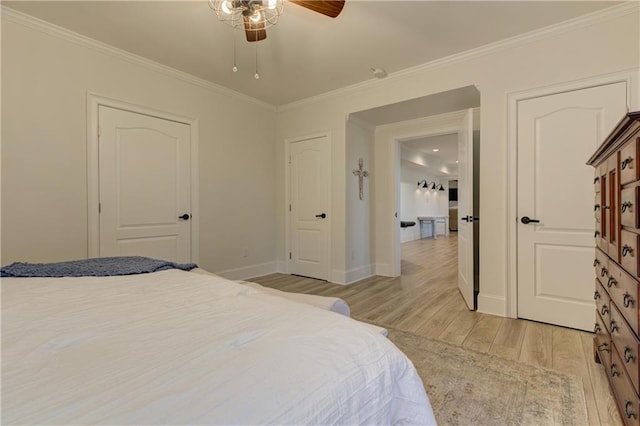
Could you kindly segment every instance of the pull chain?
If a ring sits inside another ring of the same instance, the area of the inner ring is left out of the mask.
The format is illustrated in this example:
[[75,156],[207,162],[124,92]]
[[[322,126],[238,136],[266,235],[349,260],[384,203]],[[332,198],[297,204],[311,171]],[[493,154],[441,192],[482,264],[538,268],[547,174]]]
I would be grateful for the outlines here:
[[255,72],[254,77],[257,81],[260,77],[260,76],[258,72],[258,49],[257,42],[255,42]]
[[234,54],[234,64],[232,70],[235,73],[237,73],[238,69],[236,62],[236,38],[234,34]]

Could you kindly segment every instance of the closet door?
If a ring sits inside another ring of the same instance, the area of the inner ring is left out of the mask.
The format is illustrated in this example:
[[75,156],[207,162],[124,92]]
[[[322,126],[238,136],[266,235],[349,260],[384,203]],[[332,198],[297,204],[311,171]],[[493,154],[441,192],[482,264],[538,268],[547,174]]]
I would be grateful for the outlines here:
[[189,125],[123,110],[99,106],[99,135],[100,256],[140,255],[178,262],[191,262],[191,232],[190,129]]
[[[580,329],[592,331],[594,306],[591,268],[594,254],[594,222],[593,169],[584,164],[627,110],[626,83],[621,82],[518,101],[517,109],[518,193],[517,265],[518,269],[518,317]],[[602,222],[608,225],[599,231],[605,235],[605,252],[617,244],[615,232],[608,224],[613,224],[614,218],[608,212],[609,203],[616,199],[607,197],[601,211]],[[607,195],[616,181],[616,162],[614,158],[601,175],[605,182]]]

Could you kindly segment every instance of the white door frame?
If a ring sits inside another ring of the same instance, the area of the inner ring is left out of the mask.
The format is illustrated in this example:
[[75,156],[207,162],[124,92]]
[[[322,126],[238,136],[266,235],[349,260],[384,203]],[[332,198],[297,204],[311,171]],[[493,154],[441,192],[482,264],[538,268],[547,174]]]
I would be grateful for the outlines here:
[[[392,174],[391,199],[394,200],[395,212],[400,212],[400,164],[401,160],[400,147],[400,143],[404,141],[424,137],[430,137],[457,133],[460,128],[460,123],[466,110],[464,110],[416,119],[415,122],[424,121],[426,129],[415,132],[404,133],[400,136],[396,136],[392,141],[389,153],[390,169]],[[399,226],[398,218],[392,215],[392,219],[389,223],[391,230],[392,239],[391,244],[393,254],[390,275],[396,277],[401,275],[401,230]],[[386,126],[378,126],[377,130],[386,127],[394,127],[400,125],[406,125],[407,121],[400,123],[393,123]],[[473,108],[474,114],[474,121],[476,120],[480,111],[480,107]]]
[[285,251],[284,272],[289,275],[291,270],[289,254],[292,246],[291,239],[291,224],[289,206],[291,202],[291,182],[289,158],[292,144],[311,139],[326,138],[327,144],[329,164],[324,165],[328,170],[329,181],[327,190],[328,204],[326,211],[327,215],[326,222],[327,220],[327,273],[328,281],[331,282],[332,259],[331,255],[332,251],[332,220],[333,216],[332,207],[332,186],[331,155],[332,149],[331,132],[327,131],[303,136],[285,139],[285,155],[284,159],[285,169],[285,203],[284,207],[285,217]]
[[627,99],[630,100],[631,107],[637,106],[640,96],[631,90],[633,85],[640,81],[640,71],[631,70],[623,72],[609,74],[552,85],[508,94],[507,147],[507,163],[508,177],[506,182],[507,206],[506,236],[507,240],[507,256],[506,273],[507,279],[505,291],[505,305],[504,312],[507,317],[517,318],[517,293],[518,289],[517,278],[517,149],[517,106],[520,101],[593,87],[620,82],[626,82],[627,90]]
[[189,118],[123,101],[87,92],[87,212],[87,230],[88,242],[87,257],[98,257],[100,240],[99,215],[99,167],[98,122],[99,107],[104,106],[185,124],[190,126],[191,172],[191,262],[199,263],[199,208],[198,189],[199,185],[198,176],[198,120]]

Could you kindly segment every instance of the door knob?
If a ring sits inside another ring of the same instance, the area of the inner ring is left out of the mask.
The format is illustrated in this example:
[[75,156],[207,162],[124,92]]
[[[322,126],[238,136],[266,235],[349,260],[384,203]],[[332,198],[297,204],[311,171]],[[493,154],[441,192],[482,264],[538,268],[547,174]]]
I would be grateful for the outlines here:
[[191,216],[188,214],[186,213],[178,217],[179,220],[183,220],[184,221],[189,220]]
[[314,216],[317,218],[322,218],[322,219],[326,218],[326,214],[324,213],[322,213]]
[[536,219],[532,219],[527,216],[525,216],[521,218],[521,223],[525,224],[534,223],[539,223],[540,221]]

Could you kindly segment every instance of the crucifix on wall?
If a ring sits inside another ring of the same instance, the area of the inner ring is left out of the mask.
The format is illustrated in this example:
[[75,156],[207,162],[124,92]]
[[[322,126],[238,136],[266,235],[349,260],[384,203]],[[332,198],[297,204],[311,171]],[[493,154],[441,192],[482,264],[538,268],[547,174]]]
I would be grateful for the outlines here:
[[363,198],[363,192],[364,178],[369,176],[369,172],[363,169],[363,159],[359,157],[358,165],[358,169],[353,169],[353,174],[358,177],[359,191],[359,199],[362,200]]

